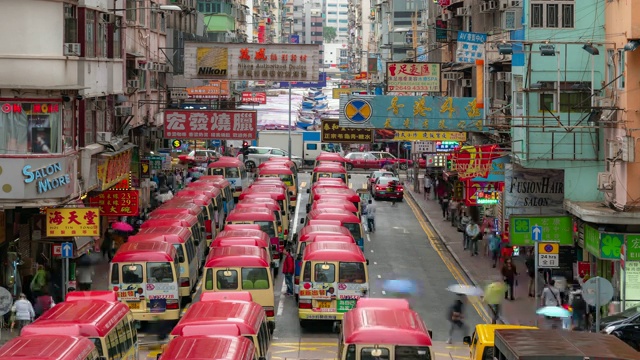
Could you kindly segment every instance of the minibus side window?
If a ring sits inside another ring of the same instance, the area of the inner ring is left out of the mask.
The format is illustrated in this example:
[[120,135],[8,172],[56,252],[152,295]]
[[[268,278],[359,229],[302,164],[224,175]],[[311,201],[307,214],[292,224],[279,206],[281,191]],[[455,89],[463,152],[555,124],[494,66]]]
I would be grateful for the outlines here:
[[213,290],[213,270],[211,269],[207,269],[205,277],[205,290]]
[[122,282],[125,284],[139,284],[143,282],[143,270],[142,265],[138,264],[132,264],[130,265],[122,265]]
[[246,170],[243,165],[241,168],[241,178],[242,180],[247,179],[247,174]]
[[412,360],[431,360],[431,353],[429,347],[407,346],[395,346],[395,359]]
[[187,253],[187,258],[189,262],[192,262],[195,256],[195,252],[193,240],[191,239],[187,241],[186,240],[185,245]]
[[242,286],[243,290],[260,289],[269,289],[269,281],[267,269],[263,268],[242,268]]
[[346,357],[345,360],[356,360],[356,346],[352,344],[347,347]]
[[365,283],[365,272],[364,263],[356,262],[340,262],[339,267],[339,283]]
[[127,352],[128,346],[127,348],[127,343],[125,331],[123,322],[121,320],[117,325],[112,331],[112,332],[116,332],[117,330],[118,340],[118,348],[120,353],[124,356]]
[[274,226],[272,221],[255,221],[255,224],[259,225],[261,230],[266,233],[267,233],[268,236],[272,238],[277,236],[275,232]]
[[236,270],[218,270],[216,275],[217,279],[217,288],[220,290],[234,290],[238,289],[238,274]]
[[109,343],[108,346],[109,352],[109,359],[117,359],[121,358],[121,354],[118,347],[118,342],[117,333],[114,328],[112,331],[108,333],[107,338]]
[[306,282],[311,282],[311,264],[310,262],[306,262],[304,266],[303,277],[303,281]]
[[131,329],[131,325],[128,318],[126,318],[121,321],[124,323],[124,328],[126,337],[127,345],[127,349],[131,349],[132,348],[134,344],[133,337],[133,333]]
[[173,270],[170,263],[166,262],[148,262],[147,265],[147,272],[148,282],[155,283],[169,283],[174,282]]
[[[98,351],[99,356],[104,356],[102,343],[100,338],[89,338],[94,344],[94,345]],[[105,341],[108,345],[108,342],[106,338],[105,337]]]
[[314,274],[315,274],[314,278],[314,282],[327,283],[333,283],[335,280],[335,264],[315,264]]
[[182,262],[186,262],[188,260],[186,259],[182,245],[183,244],[174,244],[174,248],[176,249],[177,258],[182,259]]
[[360,231],[360,224],[358,223],[343,223],[342,225],[347,228],[350,232],[351,234],[356,240],[361,238],[362,237]]
[[[370,347],[363,347],[361,350],[360,359],[363,360],[389,360],[390,358],[390,354],[389,349],[381,347],[376,348]],[[371,352],[375,350],[382,352],[379,356],[373,356]]]
[[118,265],[117,263],[113,263],[111,267],[111,278],[110,283],[114,285],[116,285],[120,283],[119,278],[119,272]]
[[269,337],[266,322],[262,322],[259,333],[259,339],[261,351],[261,356],[265,356],[262,354],[267,354],[268,350],[269,339],[267,338]]
[[209,168],[209,175],[220,175],[224,176],[224,169],[222,168]]
[[130,312],[127,317],[127,322],[128,322],[131,329],[133,344],[137,344],[138,342],[137,331],[136,327],[133,322],[133,314],[132,316]]

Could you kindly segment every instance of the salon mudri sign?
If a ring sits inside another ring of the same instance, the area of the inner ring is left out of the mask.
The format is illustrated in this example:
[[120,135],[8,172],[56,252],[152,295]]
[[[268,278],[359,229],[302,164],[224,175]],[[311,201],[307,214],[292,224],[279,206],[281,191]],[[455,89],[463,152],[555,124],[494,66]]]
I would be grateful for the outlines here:
[[75,157],[71,156],[20,158],[5,158],[0,163],[0,198],[4,204],[11,204],[12,200],[18,203],[22,203],[26,200],[39,200],[37,201],[65,198],[73,194],[76,189],[77,171]]
[[564,186],[564,170],[542,169],[525,169],[515,165],[507,164],[505,168],[505,179],[504,196],[505,217],[508,218],[511,214],[534,215],[542,215],[563,214]]
[[64,173],[61,162],[54,162],[38,169],[33,169],[31,165],[25,165],[22,170],[22,173],[25,178],[24,181],[27,184],[35,183],[37,190],[36,190],[38,194],[42,194],[65,185],[71,183],[70,176],[68,173]]

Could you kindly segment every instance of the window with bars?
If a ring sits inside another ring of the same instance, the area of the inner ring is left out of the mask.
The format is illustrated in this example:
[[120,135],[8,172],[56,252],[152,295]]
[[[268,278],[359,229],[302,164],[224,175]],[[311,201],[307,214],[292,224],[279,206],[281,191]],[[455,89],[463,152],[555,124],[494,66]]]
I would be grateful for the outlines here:
[[146,13],[147,9],[145,7],[145,0],[139,0],[138,3],[138,21],[139,25],[144,26],[145,26],[146,22]]
[[92,58],[96,56],[95,45],[95,31],[96,21],[95,19],[96,15],[95,11],[88,10],[86,11],[85,32],[85,57]]
[[530,9],[530,28],[573,28],[575,25],[575,0],[531,0]]
[[68,4],[64,4],[64,43],[78,43],[78,30],[77,7],[74,5]]
[[[108,43],[107,38],[108,18],[103,18],[101,13],[100,20],[97,27],[97,38],[96,45],[97,43],[96,52],[96,57],[108,57],[107,51],[107,47]],[[106,13],[105,15],[109,16]]]
[[137,18],[137,11],[136,0],[126,0],[126,18],[127,22],[131,22],[135,23]]

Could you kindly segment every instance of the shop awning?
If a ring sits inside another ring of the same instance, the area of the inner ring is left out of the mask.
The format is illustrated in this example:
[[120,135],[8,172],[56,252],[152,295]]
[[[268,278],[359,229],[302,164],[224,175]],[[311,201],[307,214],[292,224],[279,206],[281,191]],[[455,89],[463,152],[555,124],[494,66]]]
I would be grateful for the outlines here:
[[[109,149],[114,149],[113,151],[107,151],[100,153],[100,156],[109,157],[111,157],[116,156],[129,150],[137,146],[134,144],[129,143],[122,145],[120,145],[115,143],[111,143],[107,144],[105,142],[104,146]],[[118,148],[117,150],[115,149],[113,148]]]
[[74,245],[74,258],[80,257],[80,256],[85,254],[86,253],[90,250],[92,245],[93,245],[94,239],[93,237],[75,237],[74,239],[73,237]]

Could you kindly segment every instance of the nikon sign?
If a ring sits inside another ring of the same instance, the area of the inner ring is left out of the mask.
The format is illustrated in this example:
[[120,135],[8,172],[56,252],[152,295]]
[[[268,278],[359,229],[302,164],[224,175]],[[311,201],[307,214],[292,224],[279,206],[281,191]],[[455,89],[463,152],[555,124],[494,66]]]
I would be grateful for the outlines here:
[[185,55],[185,77],[193,79],[248,80],[261,81],[301,81],[317,81],[319,76],[320,54],[320,46],[316,45],[286,44],[260,44],[244,43],[240,44],[220,43],[205,43],[187,42],[184,47]]

